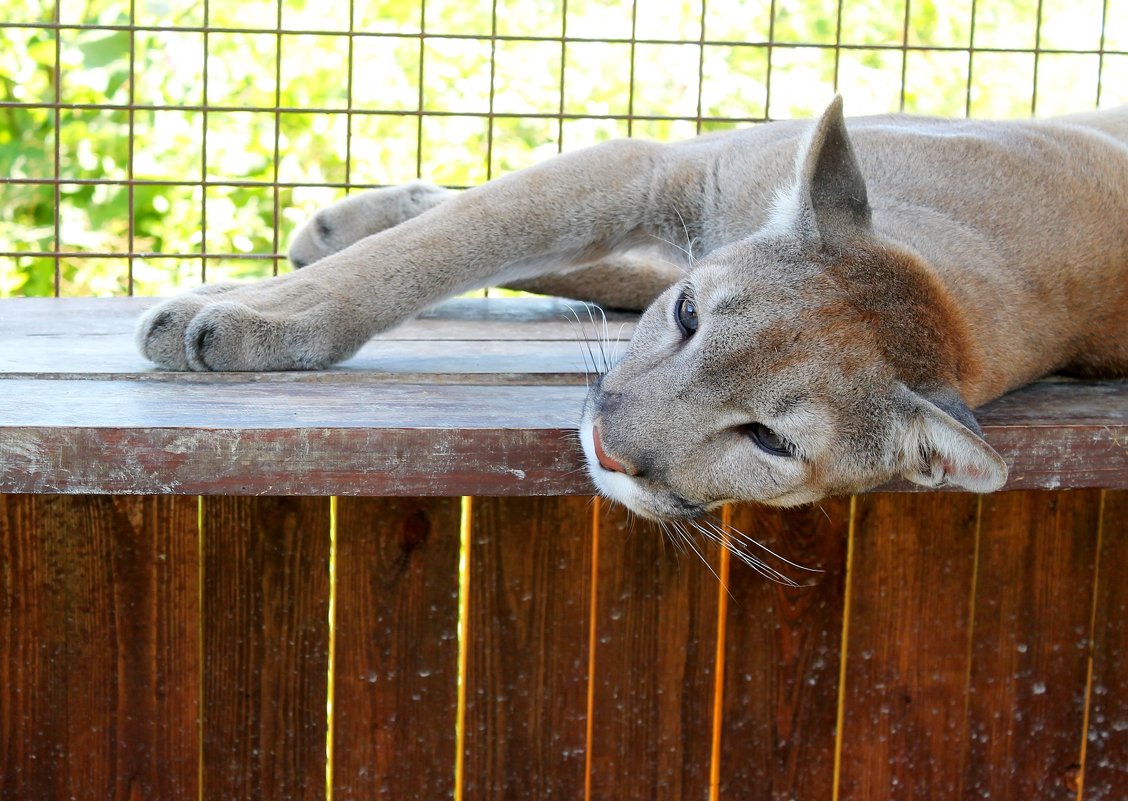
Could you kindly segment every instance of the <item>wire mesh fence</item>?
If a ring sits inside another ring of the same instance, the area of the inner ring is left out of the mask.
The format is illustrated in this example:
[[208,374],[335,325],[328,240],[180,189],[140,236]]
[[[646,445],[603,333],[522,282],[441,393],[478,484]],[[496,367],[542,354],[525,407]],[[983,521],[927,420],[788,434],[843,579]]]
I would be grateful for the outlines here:
[[1128,0],[377,0],[249,0],[224,4],[183,0],[0,0],[0,295],[152,294],[211,280],[264,276],[286,268],[283,251],[291,229],[314,209],[355,188],[389,185],[420,177],[454,187],[471,186],[555,154],[619,136],[674,139],[771,119],[810,115],[841,91],[851,114],[894,112],[1005,117],[1054,114],[1128,102]]

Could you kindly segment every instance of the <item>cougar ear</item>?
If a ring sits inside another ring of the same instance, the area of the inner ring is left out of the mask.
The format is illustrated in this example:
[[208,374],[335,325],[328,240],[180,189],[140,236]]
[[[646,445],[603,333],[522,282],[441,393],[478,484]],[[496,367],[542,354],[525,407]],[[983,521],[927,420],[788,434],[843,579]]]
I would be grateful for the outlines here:
[[990,492],[1000,489],[1007,480],[1008,468],[1001,456],[982,439],[980,430],[971,411],[956,392],[948,389],[922,394],[918,394],[906,388],[909,405],[909,411],[902,435],[901,452],[903,477],[915,483],[931,487],[952,484],[974,492]]
[[774,221],[798,230],[805,239],[820,242],[828,236],[869,230],[871,214],[865,182],[860,170],[846,129],[841,96],[836,96],[816,122],[813,129],[800,147],[797,155],[795,184],[777,199]]

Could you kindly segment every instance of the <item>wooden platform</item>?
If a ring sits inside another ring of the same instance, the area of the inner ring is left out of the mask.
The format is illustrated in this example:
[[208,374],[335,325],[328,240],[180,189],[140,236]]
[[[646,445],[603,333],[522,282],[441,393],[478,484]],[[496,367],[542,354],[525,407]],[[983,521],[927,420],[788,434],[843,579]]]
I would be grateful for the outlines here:
[[[137,299],[25,299],[0,302],[0,492],[361,495],[559,495],[591,492],[573,436],[585,390],[586,351],[578,339],[604,334],[629,340],[633,318],[614,314],[605,322],[583,305],[551,300],[483,299],[453,301],[372,342],[350,361],[325,372],[258,374],[162,373],[138,355],[131,339],[135,319],[152,301]],[[1128,382],[1065,383],[1042,382],[991,404],[979,413],[987,438],[1011,465],[1010,490],[1128,486]]]
[[[571,437],[584,391],[584,360],[569,306],[554,301],[459,301],[372,343],[353,361],[329,372],[266,375],[161,373],[136,356],[129,333],[146,300],[0,300],[0,801],[362,800],[775,801],[1124,801],[1128,794],[1128,385],[1042,382],[993,404],[980,414],[988,438],[1012,464],[1010,491],[993,494],[879,492],[785,512],[744,505],[725,512],[730,525],[794,563],[748,547],[801,586],[774,583],[708,541],[675,547],[666,533],[592,497]],[[613,318],[608,330],[630,335],[630,319]]]

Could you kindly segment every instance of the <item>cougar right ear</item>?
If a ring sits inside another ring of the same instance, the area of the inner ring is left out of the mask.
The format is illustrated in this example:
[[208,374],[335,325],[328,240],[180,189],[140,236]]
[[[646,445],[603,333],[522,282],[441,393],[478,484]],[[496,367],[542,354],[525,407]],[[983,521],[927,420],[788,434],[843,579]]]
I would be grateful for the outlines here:
[[869,231],[871,214],[865,182],[857,162],[846,127],[841,96],[836,96],[814,125],[813,129],[800,147],[797,155],[795,184],[777,198],[772,222],[797,231],[806,240],[820,242],[828,236]]
[[1008,472],[1006,462],[980,435],[978,426],[970,410],[954,391],[941,392],[930,398],[907,389],[910,409],[902,436],[902,476],[915,483],[931,487],[952,484],[974,492],[984,493],[998,490],[1006,483]]

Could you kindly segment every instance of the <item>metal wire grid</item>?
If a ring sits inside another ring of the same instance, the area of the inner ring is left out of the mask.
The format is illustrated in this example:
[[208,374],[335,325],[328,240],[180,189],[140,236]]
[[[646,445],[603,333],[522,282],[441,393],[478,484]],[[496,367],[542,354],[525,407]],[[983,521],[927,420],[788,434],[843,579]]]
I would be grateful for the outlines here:
[[[1040,68],[1050,56],[1081,56],[1096,60],[1092,86],[1072,86],[1077,111],[1103,103],[1107,60],[1128,57],[1128,51],[1106,47],[1112,0],[1101,0],[1099,44],[1093,49],[1043,46],[1045,0],[1039,0],[1024,12],[1033,15],[1033,43],[1012,47],[1001,41],[979,46],[976,25],[988,0],[970,0],[968,37],[965,43],[914,42],[909,32],[914,0],[890,3],[890,15],[899,14],[900,40],[854,43],[843,38],[843,16],[850,0],[836,0],[830,7],[835,29],[821,41],[793,41],[776,36],[783,0],[763,0],[767,26],[757,39],[710,38],[710,4],[719,0],[698,0],[694,38],[658,38],[640,34],[639,21],[658,0],[634,0],[629,3],[629,34],[602,38],[569,32],[568,0],[559,0],[558,30],[551,33],[506,33],[500,29],[499,0],[490,0],[489,32],[428,31],[427,0],[419,0],[417,29],[410,31],[357,30],[357,1],[347,0],[347,29],[285,26],[284,0],[272,0],[273,20],[264,26],[210,26],[211,9],[205,0],[200,23],[177,25],[147,24],[138,20],[137,0],[129,2],[129,23],[63,22],[58,4],[50,21],[0,22],[0,35],[23,28],[50,32],[54,45],[53,99],[0,101],[0,114],[8,108],[41,109],[53,114],[53,175],[44,176],[0,175],[0,184],[49,187],[55,202],[51,248],[0,250],[0,265],[45,258],[54,266],[53,294],[68,294],[62,267],[67,260],[123,259],[128,268],[120,287],[130,295],[135,291],[134,266],[142,261],[166,259],[199,262],[199,279],[207,281],[209,265],[233,260],[267,262],[274,273],[283,258],[282,201],[283,192],[310,186],[339,191],[379,186],[354,173],[353,141],[357,120],[382,116],[414,121],[415,176],[425,177],[424,128],[427,120],[444,118],[481,119],[486,126],[484,179],[493,178],[500,120],[537,120],[554,124],[556,151],[565,150],[569,121],[602,120],[624,124],[626,136],[637,134],[642,123],[671,123],[673,133],[689,133],[790,116],[773,97],[773,70],[779,70],[780,54],[802,50],[817,51],[834,59],[831,86],[812,87],[812,94],[828,97],[831,91],[849,90],[841,76],[843,57],[852,52],[897,54],[901,62],[894,108],[868,110],[905,110],[910,54],[952,54],[966,63],[962,113],[972,116],[977,59],[1006,53],[1029,57],[1033,64],[1028,94],[1030,113],[1038,113]],[[203,48],[201,102],[194,104],[139,103],[136,95],[139,34],[200,34]],[[88,103],[65,102],[62,39],[67,32],[122,32],[129,36],[127,98]],[[274,87],[272,104],[209,104],[209,46],[214,36],[256,34],[274,38]],[[282,105],[283,49],[297,37],[333,37],[346,43],[347,82],[343,104],[307,107]],[[136,117],[139,112],[189,112],[201,115],[198,173],[193,177],[152,179],[136,177]],[[231,180],[209,174],[208,115],[245,113],[273,117],[273,152],[269,180]],[[68,113],[120,111],[128,116],[128,155],[124,177],[80,178],[68,176],[61,141]],[[126,246],[123,250],[77,250],[65,243],[62,229],[63,187],[86,185],[124,187],[129,195]],[[273,199],[271,251],[259,254],[208,249],[208,189],[250,187],[268,191]],[[286,180],[281,173],[284,119],[294,115],[344,115],[345,145],[343,180]],[[411,42],[419,49],[415,108],[366,107],[358,104],[354,60],[358,42]],[[148,186],[194,188],[200,197],[198,247],[156,252],[139,247],[134,222],[137,189]],[[462,41],[488,45],[488,97],[484,107],[447,110],[428,107],[426,94],[430,48]],[[629,47],[629,70],[625,110],[574,109],[565,101],[569,52],[590,44]],[[696,101],[693,113],[655,113],[638,110],[638,90],[649,77],[638,74],[640,48],[689,45],[697,49]],[[497,78],[498,48],[510,43],[537,43],[559,47],[555,108],[514,108],[512,101],[501,104]],[[730,48],[764,56],[763,95],[760,113],[706,113],[703,104],[707,86],[706,54],[710,48]]]

